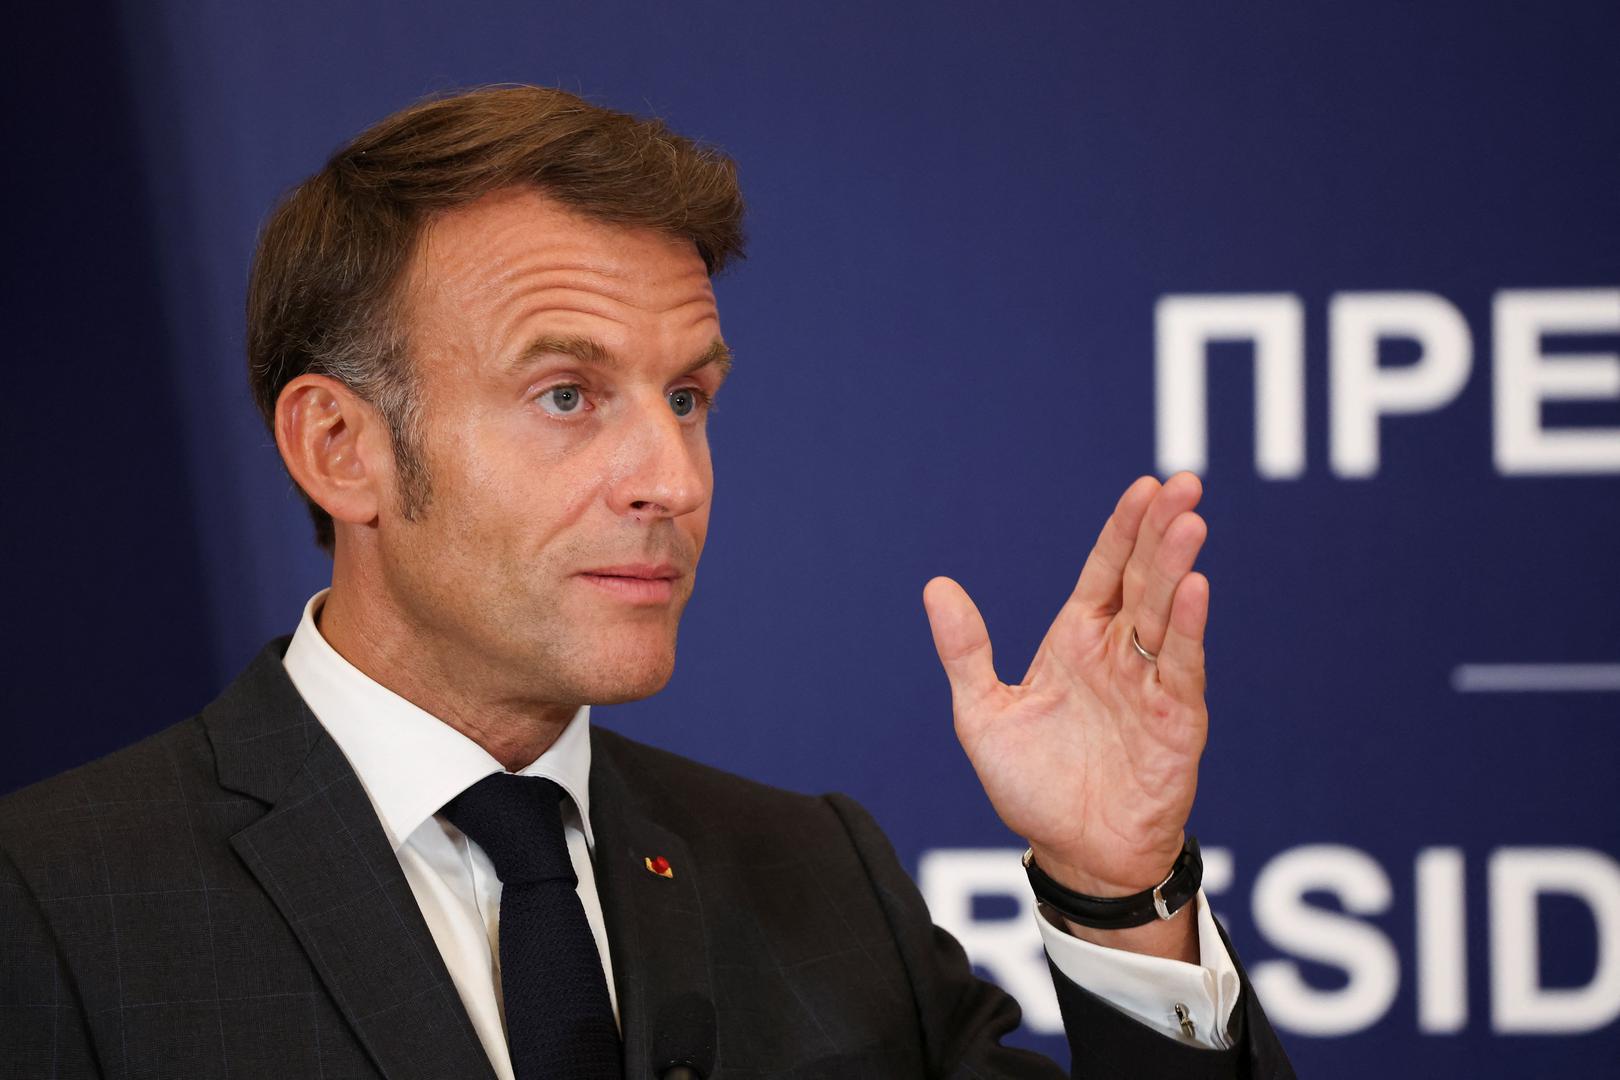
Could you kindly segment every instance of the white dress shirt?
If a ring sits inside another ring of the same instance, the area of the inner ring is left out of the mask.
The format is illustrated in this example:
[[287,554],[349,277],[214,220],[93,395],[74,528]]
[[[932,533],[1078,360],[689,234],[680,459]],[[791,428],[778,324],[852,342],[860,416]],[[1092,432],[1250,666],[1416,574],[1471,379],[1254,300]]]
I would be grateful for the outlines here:
[[[1138,1020],[1168,1036],[1217,1050],[1231,1046],[1225,1030],[1241,991],[1241,980],[1218,932],[1202,888],[1195,897],[1200,961],[1199,965],[1102,946],[1076,938],[1037,914],[1043,944],[1053,963],[1067,978]],[[1176,1006],[1180,1004],[1193,1028],[1190,1038],[1177,1015]]]
[[[514,1080],[504,1026],[499,967],[499,914],[502,886],[487,855],[438,812],[450,800],[488,775],[505,771],[501,764],[472,740],[360,672],[335,651],[320,634],[315,621],[325,590],[310,600],[282,662],[302,698],[345,755],[369,797],[461,999],[499,1080]],[[568,793],[573,806],[565,804],[564,829],[585,914],[598,948],[616,1018],[618,1009],[607,934],[593,871],[588,781],[590,766],[589,709],[582,706],[550,749],[519,773],[551,779]]]
[[[368,677],[340,656],[321,635],[315,623],[326,589],[309,600],[282,663],[303,700],[344,753],[370,800],[499,1080],[513,1080],[501,1006],[498,935],[501,883],[485,853],[438,813],[448,801],[503,766],[474,741]],[[1225,1026],[1238,997],[1239,981],[1200,890],[1197,899],[1201,966],[1084,943],[1038,918],[1047,954],[1067,978],[1169,1037],[1188,1040],[1174,1007],[1179,1004],[1194,1023],[1193,1041],[1209,1047],[1226,1047]],[[599,951],[616,1018],[618,1009],[609,944],[593,872],[588,780],[590,768],[589,706],[581,707],[551,748],[519,772],[553,779],[571,796],[564,813],[565,834],[578,880],[578,892]]]

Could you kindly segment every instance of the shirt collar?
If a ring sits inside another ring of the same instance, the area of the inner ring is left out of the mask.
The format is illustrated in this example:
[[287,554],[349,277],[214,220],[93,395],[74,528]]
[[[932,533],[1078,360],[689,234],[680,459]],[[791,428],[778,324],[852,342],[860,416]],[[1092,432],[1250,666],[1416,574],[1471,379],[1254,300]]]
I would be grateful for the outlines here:
[[[432,818],[447,802],[487,775],[504,771],[502,765],[473,740],[367,676],[344,659],[321,635],[315,619],[329,590],[322,590],[309,600],[282,663],[305,703],[338,745],[359,778],[396,853],[422,824]],[[581,706],[551,747],[517,774],[551,778],[571,796],[587,845],[594,851],[588,802],[590,765],[589,706]]]

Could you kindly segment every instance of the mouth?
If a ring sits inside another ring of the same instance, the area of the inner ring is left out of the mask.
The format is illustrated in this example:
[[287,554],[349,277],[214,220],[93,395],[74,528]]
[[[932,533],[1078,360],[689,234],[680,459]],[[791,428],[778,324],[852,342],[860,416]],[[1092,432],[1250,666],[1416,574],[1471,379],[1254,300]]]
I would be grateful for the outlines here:
[[581,572],[578,576],[589,584],[631,604],[652,605],[668,603],[675,594],[675,583],[683,576],[681,571],[672,564],[630,564],[618,566],[603,567]]

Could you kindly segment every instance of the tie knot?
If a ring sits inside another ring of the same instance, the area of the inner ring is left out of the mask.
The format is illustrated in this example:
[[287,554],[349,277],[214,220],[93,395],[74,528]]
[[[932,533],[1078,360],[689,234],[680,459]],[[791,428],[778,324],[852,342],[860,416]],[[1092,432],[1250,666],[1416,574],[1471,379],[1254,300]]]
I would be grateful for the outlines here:
[[578,884],[562,827],[560,802],[566,793],[557,783],[542,777],[497,773],[480,780],[446,804],[441,813],[486,853],[503,885],[565,880],[572,887]]

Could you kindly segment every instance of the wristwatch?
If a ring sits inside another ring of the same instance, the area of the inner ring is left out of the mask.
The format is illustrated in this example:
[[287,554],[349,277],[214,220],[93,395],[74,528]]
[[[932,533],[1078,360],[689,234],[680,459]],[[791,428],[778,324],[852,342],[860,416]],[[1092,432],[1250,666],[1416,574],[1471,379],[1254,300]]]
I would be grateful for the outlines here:
[[1181,852],[1167,876],[1157,886],[1129,896],[1101,898],[1075,892],[1057,883],[1036,864],[1032,849],[1027,849],[1023,857],[1023,863],[1036,897],[1066,918],[1080,925],[1103,930],[1125,929],[1172,917],[1195,896],[1201,884],[1203,866],[1196,837],[1188,836]]

